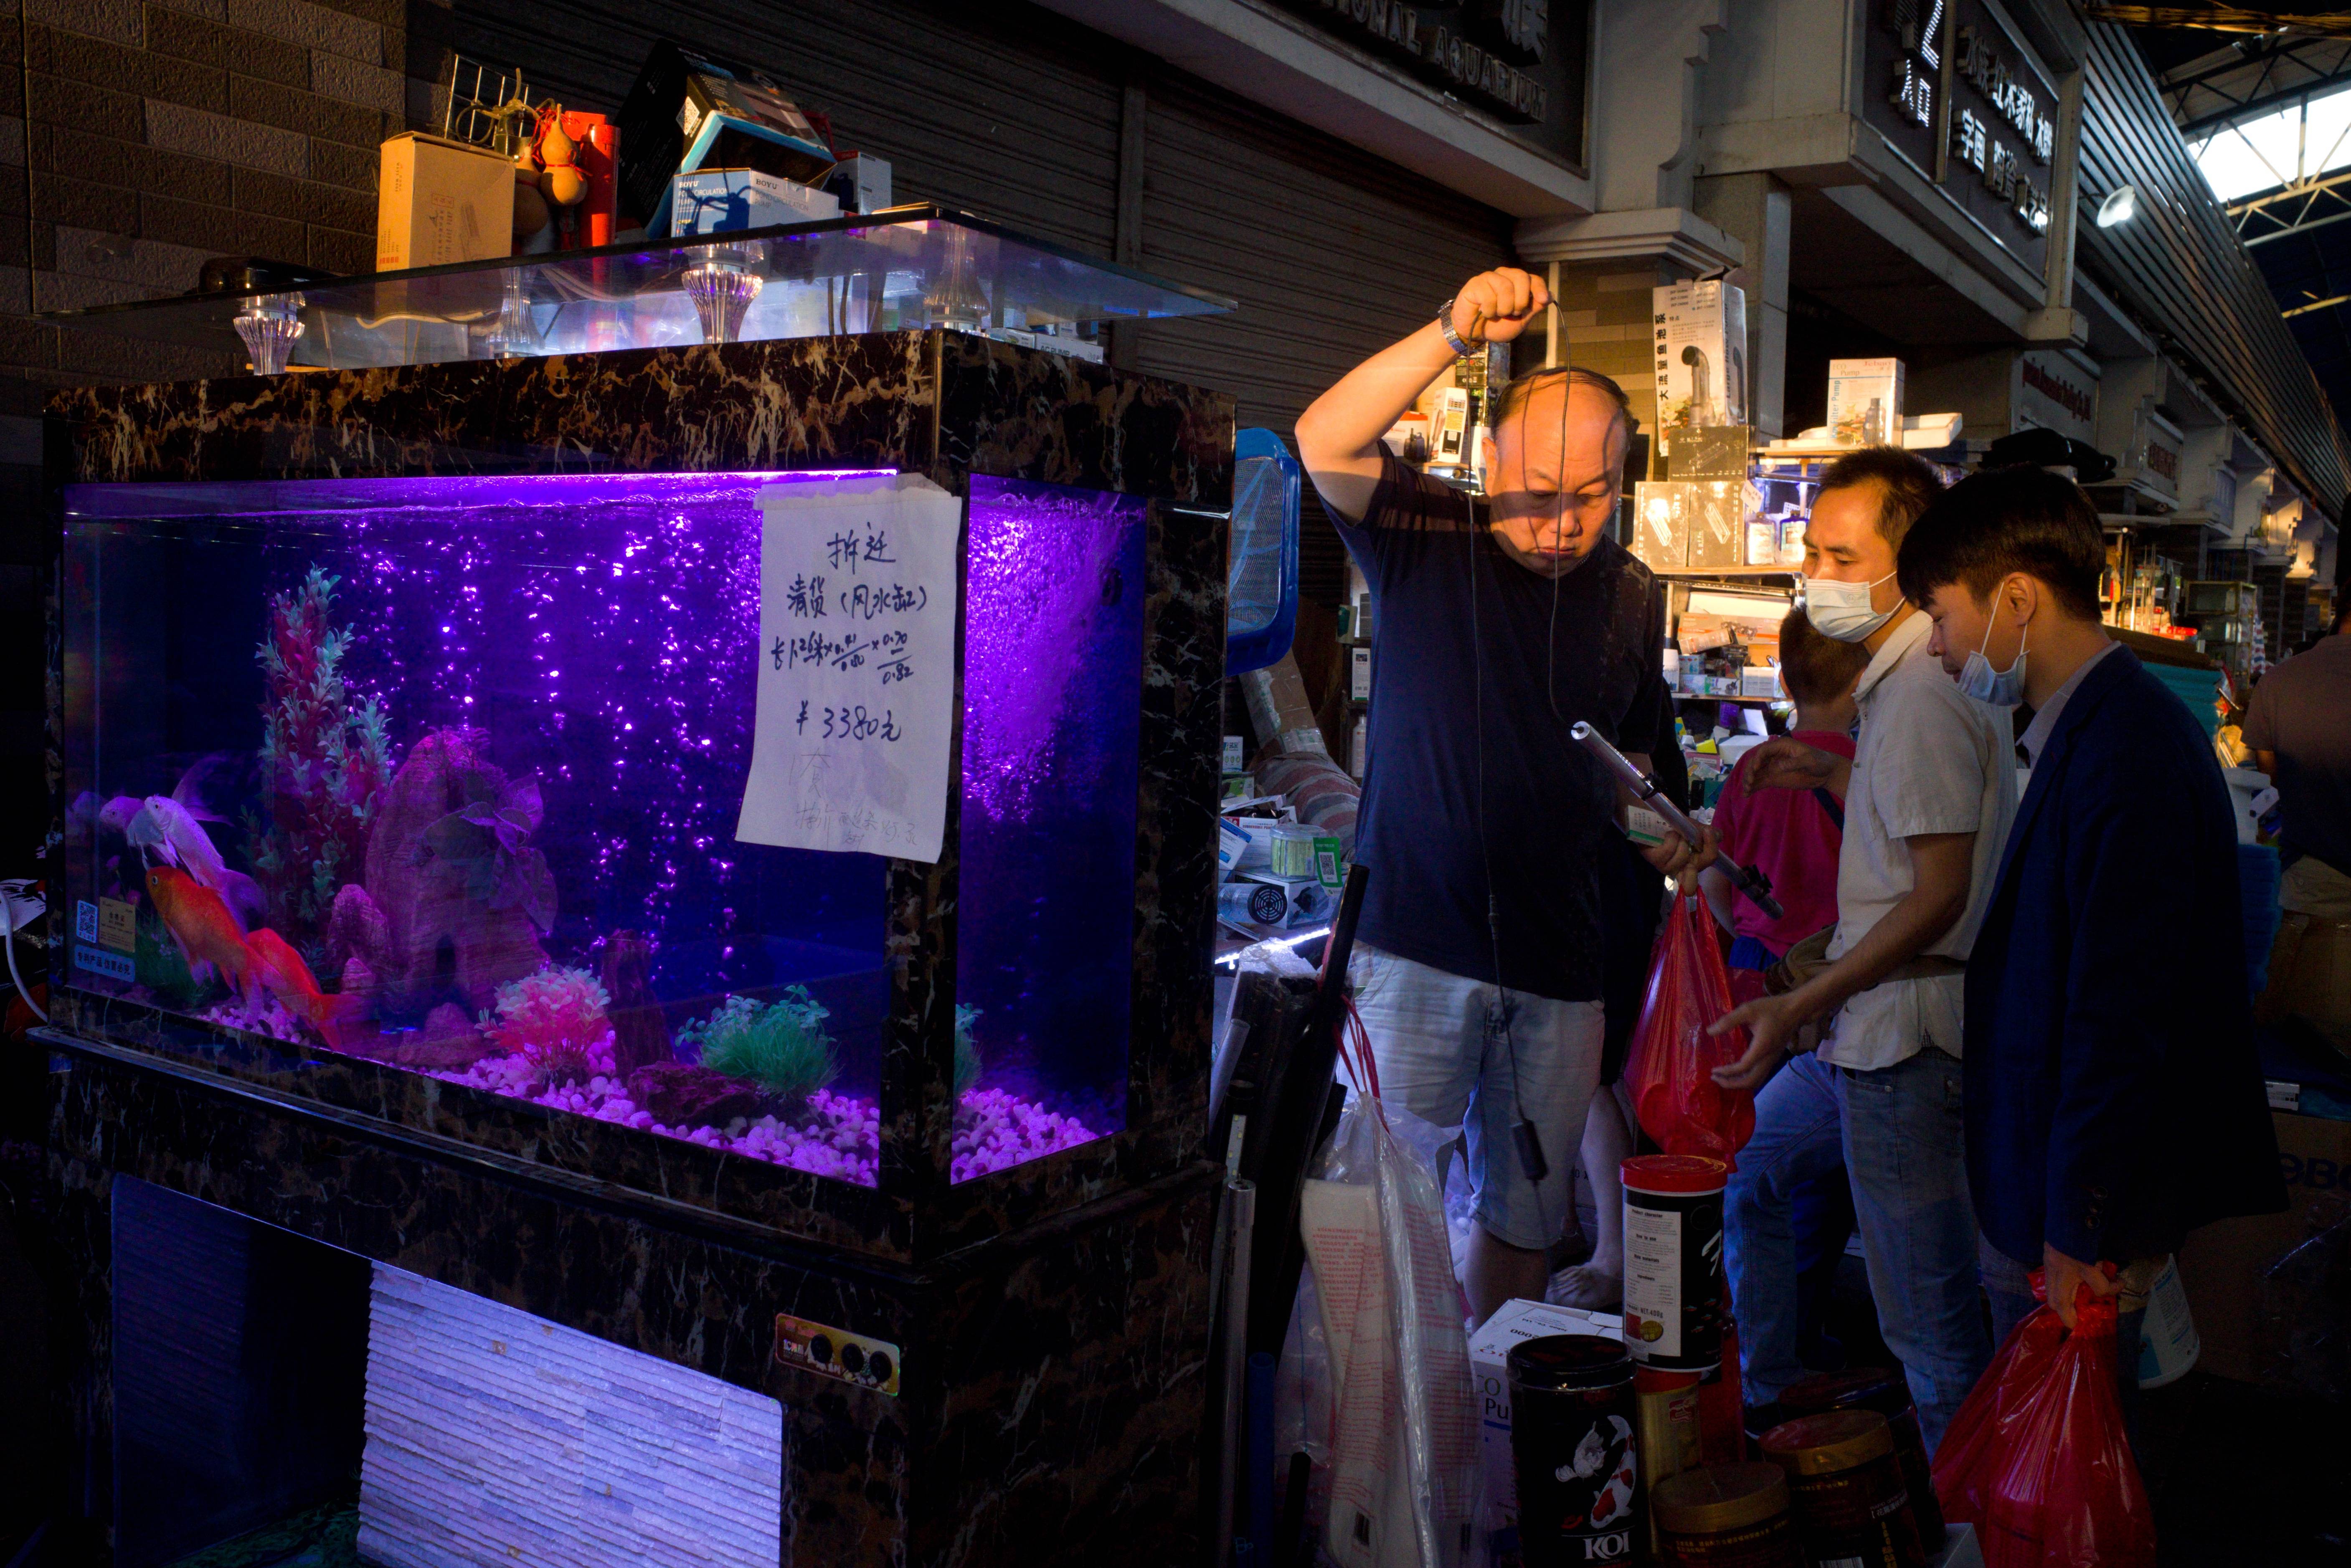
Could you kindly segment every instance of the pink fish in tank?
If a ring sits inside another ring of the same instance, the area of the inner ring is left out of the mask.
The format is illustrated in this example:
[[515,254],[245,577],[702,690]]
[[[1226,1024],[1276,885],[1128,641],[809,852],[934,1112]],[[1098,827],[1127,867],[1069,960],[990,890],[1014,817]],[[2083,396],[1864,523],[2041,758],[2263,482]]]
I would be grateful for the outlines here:
[[246,939],[256,977],[277,999],[287,1013],[315,1029],[331,1050],[344,1051],[342,1025],[357,1018],[364,1006],[364,998],[356,996],[323,993],[299,954],[276,932],[266,927],[253,930]]

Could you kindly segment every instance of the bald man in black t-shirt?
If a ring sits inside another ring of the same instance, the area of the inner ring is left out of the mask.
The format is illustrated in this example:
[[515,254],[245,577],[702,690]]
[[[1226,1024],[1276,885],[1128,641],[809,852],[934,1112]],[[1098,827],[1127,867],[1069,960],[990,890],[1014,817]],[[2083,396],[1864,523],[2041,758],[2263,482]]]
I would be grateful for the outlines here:
[[[1616,786],[1569,734],[1585,721],[1645,767],[1661,735],[1663,606],[1651,574],[1610,538],[1632,423],[1616,383],[1589,371],[1550,371],[1518,379],[1499,395],[1483,503],[1395,459],[1381,437],[1461,352],[1516,338],[1551,300],[1542,281],[1512,267],[1470,279],[1431,323],[1357,367],[1306,411],[1296,429],[1301,460],[1370,586],[1374,602],[1374,695],[1357,858],[1370,872],[1353,981],[1386,1099],[1440,1126],[1466,1126],[1479,1221],[1465,1281],[1479,1322],[1509,1299],[1543,1297],[1549,1246],[1564,1228],[1573,1163],[1599,1071],[1603,1036],[1598,866],[1620,806]],[[1669,875],[1712,859],[1711,837],[1696,850],[1672,836],[1647,857]],[[1513,1133],[1531,1122],[1549,1173],[1532,1180]]]

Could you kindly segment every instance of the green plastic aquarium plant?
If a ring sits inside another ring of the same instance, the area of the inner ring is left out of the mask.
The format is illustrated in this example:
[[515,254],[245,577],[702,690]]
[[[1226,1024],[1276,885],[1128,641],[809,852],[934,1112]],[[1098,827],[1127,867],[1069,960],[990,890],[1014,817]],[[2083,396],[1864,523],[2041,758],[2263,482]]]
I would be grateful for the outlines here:
[[680,1043],[699,1048],[701,1064],[716,1071],[758,1083],[778,1102],[800,1103],[833,1081],[839,1071],[831,1039],[822,1024],[830,1010],[813,999],[804,986],[788,987],[783,998],[765,1006],[749,998],[729,995],[707,1019],[684,1026],[677,1034]]
[[982,1062],[972,1037],[973,1024],[982,1009],[975,1006],[957,1004],[956,1014],[953,1085],[955,1096],[958,1102],[976,1083],[982,1069]]

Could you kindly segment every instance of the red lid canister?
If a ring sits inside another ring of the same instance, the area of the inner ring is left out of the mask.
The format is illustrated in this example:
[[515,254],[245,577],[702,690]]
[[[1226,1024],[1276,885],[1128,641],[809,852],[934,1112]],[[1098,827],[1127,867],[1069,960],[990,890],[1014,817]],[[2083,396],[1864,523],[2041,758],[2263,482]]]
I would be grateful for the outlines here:
[[1680,1195],[1701,1195],[1719,1192],[1726,1188],[1729,1167],[1725,1162],[1698,1155],[1660,1154],[1627,1157],[1621,1163],[1620,1173],[1624,1187],[1645,1192]]

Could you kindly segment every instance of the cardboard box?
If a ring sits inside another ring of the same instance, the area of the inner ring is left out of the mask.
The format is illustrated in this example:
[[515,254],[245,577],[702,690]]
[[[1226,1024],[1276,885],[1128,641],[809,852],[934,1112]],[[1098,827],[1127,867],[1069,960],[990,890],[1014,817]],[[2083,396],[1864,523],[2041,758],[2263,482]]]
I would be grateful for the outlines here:
[[620,131],[619,206],[630,219],[650,225],[663,218],[666,183],[677,172],[705,168],[750,168],[800,182],[821,183],[835,162],[824,133],[800,110],[779,82],[759,70],[687,52],[667,38],[656,40],[615,119]]
[[2267,1357],[2258,1327],[2256,1282],[2262,1269],[2309,1235],[2312,1210],[2324,1200],[2351,1198],[2351,1122],[2278,1111],[2273,1117],[2288,1197],[2287,1212],[2219,1221],[2192,1232],[2179,1256],[2179,1272],[2201,1344],[2198,1369],[2244,1381],[2260,1381]]
[[677,175],[670,183],[666,222],[663,229],[647,228],[652,237],[684,237],[832,218],[840,215],[840,202],[832,193],[750,169],[699,170]]
[[1659,425],[1666,430],[1688,426],[1744,425],[1748,418],[1746,359],[1747,339],[1743,290],[1719,280],[1661,286],[1653,290],[1653,329]]
[[1691,569],[1728,569],[1745,565],[1744,532],[1746,520],[1761,509],[1761,493],[1743,480],[1690,481],[1691,498],[1687,566]]
[[1350,646],[1350,700],[1368,702],[1372,695],[1372,647],[1358,643]]
[[1506,1359],[1511,1346],[1525,1340],[1558,1334],[1592,1334],[1622,1341],[1622,1313],[1593,1313],[1528,1300],[1512,1300],[1502,1306],[1470,1337],[1469,1349],[1474,1388],[1479,1409],[1481,1470],[1498,1522],[1514,1529],[1516,1519],[1515,1468],[1511,1458],[1510,1396]]
[[515,167],[509,159],[488,150],[417,131],[390,137],[381,147],[376,270],[389,271],[507,256],[512,253]]
[[1900,444],[1905,369],[1902,361],[1895,358],[1830,361],[1828,389],[1828,427],[1835,440],[1845,445]]
[[892,172],[890,162],[868,153],[853,152],[843,155],[826,182],[826,188],[837,197],[843,211],[862,214],[875,213],[892,204]]
[[1690,512],[1695,485],[1682,481],[1639,481],[1635,482],[1631,554],[1653,569],[1678,570],[1688,565]]

